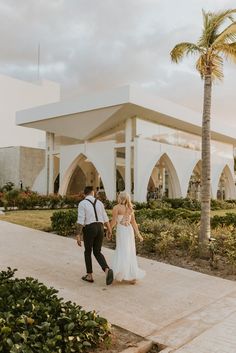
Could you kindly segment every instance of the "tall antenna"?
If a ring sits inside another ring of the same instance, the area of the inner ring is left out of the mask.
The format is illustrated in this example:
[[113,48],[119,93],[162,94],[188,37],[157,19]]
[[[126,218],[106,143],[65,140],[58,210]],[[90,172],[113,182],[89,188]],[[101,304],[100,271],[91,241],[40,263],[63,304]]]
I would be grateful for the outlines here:
[[40,81],[40,42],[38,45],[38,65],[37,76],[37,80]]

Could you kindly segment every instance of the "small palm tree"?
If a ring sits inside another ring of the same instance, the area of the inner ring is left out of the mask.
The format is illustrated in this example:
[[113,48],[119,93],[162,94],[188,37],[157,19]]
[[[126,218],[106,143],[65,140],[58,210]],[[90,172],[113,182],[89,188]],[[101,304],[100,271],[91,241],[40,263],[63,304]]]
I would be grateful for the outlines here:
[[[223,80],[223,58],[230,59],[236,63],[236,22],[233,17],[236,12],[236,9],[213,13],[203,11],[203,29],[202,34],[197,43],[183,42],[176,45],[172,50],[170,54],[173,62],[177,63],[186,55],[193,54],[197,54],[198,58],[196,64],[196,68],[204,82],[204,96],[202,122],[202,172],[201,181],[202,185],[201,190],[201,221],[199,237],[200,245],[204,248],[210,237],[210,212],[211,190],[211,156],[210,152],[211,132],[210,124],[211,116],[211,106],[212,84],[214,80]],[[221,27],[229,20],[225,28]]]

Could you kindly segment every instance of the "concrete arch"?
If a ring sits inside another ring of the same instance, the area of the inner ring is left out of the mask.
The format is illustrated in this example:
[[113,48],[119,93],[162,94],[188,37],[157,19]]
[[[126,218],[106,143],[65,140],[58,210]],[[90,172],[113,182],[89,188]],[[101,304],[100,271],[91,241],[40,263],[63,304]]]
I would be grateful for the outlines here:
[[201,194],[200,190],[201,175],[202,161],[200,160],[199,159],[193,168],[190,176],[188,181],[187,190],[187,197],[195,199],[200,200],[200,194]]
[[[100,175],[99,171],[97,167],[94,162],[90,159],[84,153],[80,153],[71,163],[67,169],[64,173],[60,188],[60,194],[64,195],[66,194],[72,177],[78,165],[87,161],[88,159],[89,161],[95,169],[99,175]],[[106,191],[106,185],[104,185],[105,193]],[[90,184],[90,182],[87,183]]]
[[168,155],[167,153],[163,153],[158,157],[154,158],[150,161],[148,169],[146,172],[145,177],[142,184],[143,184],[143,192],[145,192],[145,198],[146,196],[149,180],[152,174],[152,172],[157,163],[162,159],[163,159],[169,172],[170,181],[172,188],[172,193],[174,198],[182,197],[181,196],[181,189],[178,175],[177,174],[176,169],[172,161]]
[[214,188],[214,197],[217,198],[217,194],[218,188],[222,174],[224,173],[226,179],[225,188],[225,199],[235,199],[236,197],[236,188],[235,186],[234,177],[230,168],[228,164],[226,164],[221,171],[220,171],[215,179],[216,181],[213,186]]

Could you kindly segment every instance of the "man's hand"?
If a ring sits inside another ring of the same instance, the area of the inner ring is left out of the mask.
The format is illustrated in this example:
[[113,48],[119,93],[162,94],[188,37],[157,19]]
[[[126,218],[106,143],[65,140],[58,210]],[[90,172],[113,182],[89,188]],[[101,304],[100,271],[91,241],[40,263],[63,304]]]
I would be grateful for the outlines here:
[[79,235],[78,234],[76,238],[78,246],[82,247],[80,246],[82,246],[81,236]]
[[112,233],[108,230],[107,229],[106,236],[108,240],[111,240],[112,238]]
[[82,244],[82,236],[83,226],[82,224],[78,224],[77,222],[76,226],[77,234],[76,238],[78,246],[80,246],[81,248]]

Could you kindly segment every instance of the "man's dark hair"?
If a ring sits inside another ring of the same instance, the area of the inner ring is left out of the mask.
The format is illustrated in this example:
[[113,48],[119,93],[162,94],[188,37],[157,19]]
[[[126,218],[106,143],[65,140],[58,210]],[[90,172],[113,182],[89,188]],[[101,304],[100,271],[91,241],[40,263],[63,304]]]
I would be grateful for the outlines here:
[[84,192],[85,196],[90,194],[93,190],[93,187],[91,186],[86,186],[84,190]]

